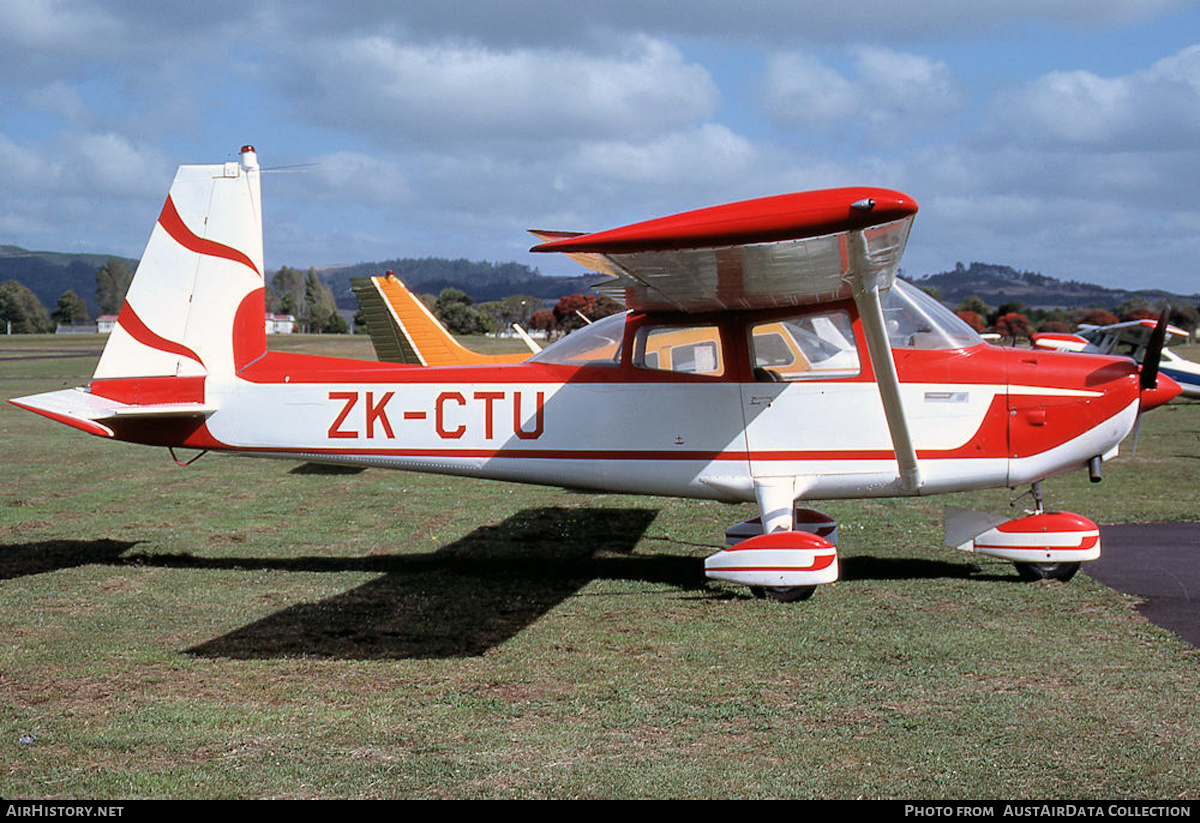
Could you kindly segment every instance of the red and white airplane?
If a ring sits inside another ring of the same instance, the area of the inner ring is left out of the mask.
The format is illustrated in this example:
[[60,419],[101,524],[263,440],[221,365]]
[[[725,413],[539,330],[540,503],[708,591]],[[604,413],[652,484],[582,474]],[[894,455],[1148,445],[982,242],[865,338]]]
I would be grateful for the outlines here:
[[90,385],[15,399],[14,404],[95,435],[150,445],[449,474],[610,491],[756,502],[761,516],[730,527],[725,548],[705,560],[708,577],[741,583],[778,600],[800,599],[838,576],[836,525],[802,501],[916,495],[1032,484],[1038,507],[1028,518],[947,529],[958,548],[1013,560],[1029,577],[1068,577],[1081,562],[1099,556],[1099,530],[1085,517],[1041,510],[1040,481],[1058,473],[1099,466],[1130,432],[1140,411],[1166,401],[1179,391],[1168,379],[1152,386],[1129,359],[998,348],[987,344],[943,306],[894,278],[918,205],[905,194],[878,188],[852,188],[783,195],[703,209],[595,234],[554,234],[534,251],[562,252],[615,277],[606,285],[630,310],[585,327],[520,363],[430,367],[271,352],[266,342],[259,168],[253,147],[244,147],[237,162],[180,167]]

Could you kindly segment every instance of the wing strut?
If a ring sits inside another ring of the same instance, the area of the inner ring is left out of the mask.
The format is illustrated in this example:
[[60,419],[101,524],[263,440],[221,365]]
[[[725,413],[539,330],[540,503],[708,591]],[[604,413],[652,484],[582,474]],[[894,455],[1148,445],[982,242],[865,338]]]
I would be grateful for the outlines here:
[[862,232],[852,232],[847,236],[849,251],[855,261],[851,270],[861,273],[855,278],[853,294],[860,316],[868,350],[898,463],[901,490],[908,493],[916,492],[922,484],[917,457],[903,408],[897,372],[883,316],[878,280],[872,279],[868,282],[863,273],[873,270],[864,263],[868,253]]

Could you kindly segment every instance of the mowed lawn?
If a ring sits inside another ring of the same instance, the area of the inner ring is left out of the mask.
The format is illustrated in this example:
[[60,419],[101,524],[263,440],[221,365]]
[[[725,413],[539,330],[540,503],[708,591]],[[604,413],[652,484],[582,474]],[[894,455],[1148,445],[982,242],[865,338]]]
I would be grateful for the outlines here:
[[[7,798],[373,797],[394,798],[1197,798],[1200,792],[1200,652],[1141,618],[1133,601],[1081,575],[1069,583],[1021,583],[1009,564],[957,553],[940,545],[943,504],[1005,512],[1022,489],[911,500],[833,501],[820,506],[839,519],[844,578],[799,605],[756,600],[742,587],[705,582],[702,561],[751,507],[651,497],[616,496],[377,470],[356,472],[215,455],[178,467],[165,450],[114,443],[69,429],[6,404],[0,405],[0,796]],[[1082,472],[1046,482],[1047,506],[1075,510],[1102,523],[1200,519],[1200,403],[1176,403],[1145,417],[1135,458],[1126,446],[1096,486]],[[103,342],[99,337],[0,337],[0,399],[86,383]],[[374,357],[366,338],[306,338],[272,342],[295,350]]]

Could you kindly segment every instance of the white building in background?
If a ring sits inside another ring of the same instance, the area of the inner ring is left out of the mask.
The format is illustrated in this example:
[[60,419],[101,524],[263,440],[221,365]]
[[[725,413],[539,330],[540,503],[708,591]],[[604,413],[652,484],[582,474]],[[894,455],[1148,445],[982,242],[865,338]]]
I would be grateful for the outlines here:
[[[266,334],[292,334],[294,327],[294,317],[290,315],[282,315],[267,313],[265,317]],[[118,319],[116,315],[102,315],[97,318],[97,324],[95,331],[101,334],[107,334],[111,333]]]
[[291,315],[283,315],[266,313],[266,334],[289,334],[293,333],[295,318]]

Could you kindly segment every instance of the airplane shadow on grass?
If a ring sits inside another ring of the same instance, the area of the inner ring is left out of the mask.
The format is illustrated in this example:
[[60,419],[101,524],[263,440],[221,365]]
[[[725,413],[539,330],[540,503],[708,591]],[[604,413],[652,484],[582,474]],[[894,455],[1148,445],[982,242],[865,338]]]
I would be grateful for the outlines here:
[[[299,604],[188,650],[196,656],[251,659],[300,656],[345,659],[409,659],[477,656],[511,637],[596,578],[639,580],[697,587],[703,582],[695,559],[676,556],[629,556],[659,512],[651,509],[572,509],[547,507],[521,511],[497,526],[481,527],[457,541],[429,554],[383,556],[342,560],[263,561],[263,566],[298,571],[380,571],[383,576],[320,602]],[[193,559],[188,565],[246,567],[245,561]],[[148,562],[175,563],[174,558],[150,558]]]
[[137,542],[98,539],[94,540],[50,540],[0,546],[0,580],[12,579],[88,565],[118,563],[120,556],[135,546]]
[[[478,528],[458,541],[426,554],[372,556],[357,558],[209,558],[186,554],[124,554],[138,544],[109,540],[57,541],[0,546],[0,579],[90,564],[224,570],[263,569],[291,572],[374,572],[382,576],[323,601],[298,604],[187,650],[199,657],[250,659],[302,657],[337,659],[437,659],[477,656],[510,638],[597,578],[666,584],[705,597],[735,597],[741,595],[706,590],[702,558],[668,554],[632,554],[659,512],[651,508],[547,508],[523,510],[497,525]],[[842,580],[978,577],[981,569],[969,563],[850,556],[842,559]]]

